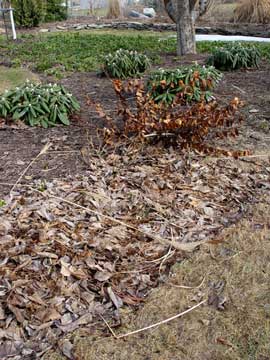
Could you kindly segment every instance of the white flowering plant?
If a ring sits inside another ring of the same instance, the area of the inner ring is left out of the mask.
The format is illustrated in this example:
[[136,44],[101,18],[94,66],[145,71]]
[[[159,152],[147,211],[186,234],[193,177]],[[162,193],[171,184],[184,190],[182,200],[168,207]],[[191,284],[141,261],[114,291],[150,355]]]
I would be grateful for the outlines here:
[[136,51],[131,51],[123,49],[118,49],[115,53],[111,53],[105,56],[104,56],[102,68],[102,72],[109,76],[113,78],[121,79],[141,77],[141,76],[147,69],[150,65],[150,61],[147,56]]
[[197,64],[190,66],[183,66],[176,69],[160,69],[150,74],[147,86],[148,91],[152,99],[156,102],[162,102],[166,104],[171,104],[180,98],[185,102],[211,101],[213,98],[212,90],[222,78],[222,74],[212,66],[204,66]]
[[231,42],[226,44],[222,47],[215,47],[212,51],[212,55],[207,59],[207,63],[223,71],[228,71],[240,69],[244,69],[258,67],[262,56],[259,48],[253,45],[248,44],[244,44],[240,42]]
[[51,127],[59,124],[70,125],[70,117],[74,112],[79,111],[80,106],[78,102],[62,85],[56,84],[34,84],[27,80],[24,84],[11,90],[7,90],[2,94],[0,96],[0,117],[9,120],[15,121],[19,120],[30,126],[41,126],[45,128]]

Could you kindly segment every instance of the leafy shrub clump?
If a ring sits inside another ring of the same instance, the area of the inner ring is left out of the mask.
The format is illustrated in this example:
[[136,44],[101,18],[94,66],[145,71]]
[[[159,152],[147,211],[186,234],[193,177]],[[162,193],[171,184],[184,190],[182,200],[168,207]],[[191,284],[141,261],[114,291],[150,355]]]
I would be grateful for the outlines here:
[[152,73],[148,81],[148,91],[155,102],[163,102],[167,104],[171,104],[177,96],[188,102],[205,100],[208,101],[212,99],[212,90],[220,80],[222,76],[221,73],[212,66],[208,67],[197,65],[183,67],[173,70],[168,70],[160,69],[157,71]]
[[67,18],[67,9],[62,0],[13,0],[12,5],[14,6],[15,12],[14,12],[16,24],[20,26],[29,28],[39,26],[40,23],[44,21],[59,21],[63,20]]
[[[115,138],[135,137],[140,142],[147,142],[156,143],[161,141],[166,145],[179,147],[183,149],[193,149],[203,153],[220,154],[237,157],[249,153],[245,151],[229,151],[208,144],[216,138],[225,138],[230,136],[234,137],[238,135],[237,125],[241,122],[242,118],[238,111],[241,104],[240,100],[236,98],[227,106],[221,107],[214,101],[207,103],[204,101],[190,105],[186,104],[179,98],[175,97],[174,102],[170,105],[161,102],[157,103],[151,98],[144,85],[143,81],[137,80],[131,81],[125,86],[121,80],[114,80],[114,89],[119,99],[118,110],[118,115],[121,117],[123,124],[111,117],[105,112],[100,104],[96,104],[96,110],[100,117],[104,119],[108,125],[105,129],[105,141],[109,143],[115,143]],[[134,93],[135,106],[127,100],[131,93]]]
[[233,43],[234,42],[223,45],[223,47],[217,47],[212,51],[212,55],[208,59],[206,64],[211,65],[221,70],[234,70],[243,68],[247,68],[258,67],[261,58],[261,54],[259,49],[255,46],[247,45],[237,42]]
[[63,86],[55,84],[33,84],[28,81],[25,84],[12,90],[6,90],[4,94],[0,95],[0,117],[13,120],[20,120],[31,126],[41,126],[46,128],[59,124],[69,125],[69,119],[72,113],[79,110],[80,106],[76,99],[71,94],[67,92]]
[[150,65],[150,61],[146,55],[138,53],[137,51],[132,51],[120,49],[113,54],[109,54],[104,57],[103,72],[113,78],[124,79],[129,78],[140,77],[147,69]]
[[15,10],[14,13],[15,21],[17,25],[24,27],[35,27],[39,25],[42,19],[42,2],[41,0],[37,1],[33,0],[13,0],[12,4]]
[[66,20],[67,18],[67,9],[62,0],[47,0],[46,4],[44,6],[44,19],[42,19],[46,22],[55,21],[59,21]]

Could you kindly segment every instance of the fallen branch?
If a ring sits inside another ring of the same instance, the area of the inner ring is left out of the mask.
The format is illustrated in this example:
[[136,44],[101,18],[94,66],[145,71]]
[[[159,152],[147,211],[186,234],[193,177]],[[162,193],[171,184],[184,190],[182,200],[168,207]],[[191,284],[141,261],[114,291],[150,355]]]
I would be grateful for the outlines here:
[[112,334],[116,339],[120,339],[126,337],[154,328],[178,318],[183,316],[188,313],[194,310],[203,304],[207,302],[207,300],[204,300],[187,310],[183,312],[166,319],[161,321],[145,327],[140,329],[135,330],[125,334],[117,335],[115,333],[103,316],[101,314],[100,316],[103,320],[108,328]]

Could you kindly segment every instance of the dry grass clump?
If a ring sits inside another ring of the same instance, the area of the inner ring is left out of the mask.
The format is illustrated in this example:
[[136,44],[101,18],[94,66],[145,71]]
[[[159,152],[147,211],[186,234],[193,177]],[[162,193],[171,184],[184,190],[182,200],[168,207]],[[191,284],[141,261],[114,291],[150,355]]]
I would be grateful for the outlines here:
[[109,0],[109,5],[107,17],[110,18],[116,18],[120,17],[121,13],[120,4],[119,5],[119,0]]
[[270,20],[270,1],[268,0],[242,0],[236,8],[234,12],[234,20],[235,22],[254,23],[268,23]]

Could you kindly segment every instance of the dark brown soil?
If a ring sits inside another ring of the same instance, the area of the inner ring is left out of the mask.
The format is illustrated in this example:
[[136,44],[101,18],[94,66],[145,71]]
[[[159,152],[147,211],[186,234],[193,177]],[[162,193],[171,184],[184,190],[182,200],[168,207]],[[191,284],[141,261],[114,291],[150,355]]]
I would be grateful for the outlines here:
[[[0,182],[14,184],[26,167],[39,153],[46,143],[50,142],[53,144],[48,153],[37,160],[26,173],[22,180],[27,181],[37,179],[46,179],[61,178],[78,174],[87,174],[88,165],[81,155],[81,150],[84,146],[88,146],[91,141],[91,136],[96,134],[96,129],[104,126],[103,121],[97,118],[93,107],[87,105],[87,96],[102,104],[108,111],[114,111],[116,104],[116,98],[113,92],[111,83],[108,79],[99,77],[94,73],[75,73],[61,82],[81,101],[82,109],[79,118],[73,121],[71,126],[67,127],[61,126],[47,130],[39,128],[13,128],[6,126],[0,128],[0,142],[1,146],[0,161]],[[236,95],[247,104],[243,111],[246,117],[246,122],[241,131],[237,144],[242,148],[255,150],[260,153],[269,150],[270,138],[269,132],[270,124],[270,112],[269,108],[270,98],[270,63],[263,63],[259,69],[225,73],[222,81],[214,93],[220,101],[226,103]],[[164,60],[164,65],[176,67],[181,63],[190,63],[194,61],[203,62],[205,56],[199,55],[195,57],[189,57],[176,61],[173,56],[167,56]],[[0,186],[0,199],[10,191],[8,186]]]

